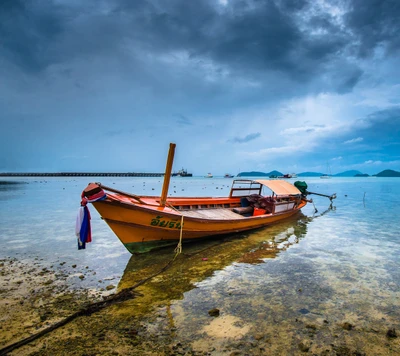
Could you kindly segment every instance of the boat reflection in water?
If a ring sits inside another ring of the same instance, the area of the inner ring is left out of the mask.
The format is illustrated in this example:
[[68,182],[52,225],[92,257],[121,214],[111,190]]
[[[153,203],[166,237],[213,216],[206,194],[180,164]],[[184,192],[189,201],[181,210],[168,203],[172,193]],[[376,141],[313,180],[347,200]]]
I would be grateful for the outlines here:
[[[217,241],[213,239],[183,245],[183,251],[167,269],[142,285],[136,290],[143,294],[140,301],[140,306],[144,312],[155,303],[162,301],[182,299],[185,292],[195,288],[197,283],[210,277],[216,272],[234,264],[258,264],[263,263],[268,259],[277,257],[280,253],[296,243],[306,235],[308,218],[299,212],[296,217],[290,218],[286,221],[250,232],[231,235]],[[130,259],[118,286],[118,290],[128,288],[162,270],[174,257],[174,248],[165,248],[146,254],[133,255]]]
[[[238,343],[242,345],[253,345],[259,351],[260,347],[269,352],[257,353],[249,346],[241,351],[245,354],[291,354],[298,349],[298,340],[291,335],[302,335],[306,324],[319,322],[332,295],[332,289],[322,283],[309,257],[316,253],[304,248],[303,243],[308,234],[308,225],[314,218],[299,213],[285,221],[255,231],[228,236],[218,242],[214,240],[183,245],[183,251],[172,264],[168,265],[174,255],[173,248],[147,254],[133,255],[128,263],[118,288],[129,288],[149,276],[156,275],[135,289],[143,295],[120,304],[114,315],[120,315],[135,325],[138,340],[149,340],[163,343],[166,339],[173,345],[178,343],[201,354],[222,355],[228,350],[236,350]],[[216,310],[218,317],[211,315]],[[259,341],[254,345],[255,336]],[[277,348],[283,352],[276,353]]]

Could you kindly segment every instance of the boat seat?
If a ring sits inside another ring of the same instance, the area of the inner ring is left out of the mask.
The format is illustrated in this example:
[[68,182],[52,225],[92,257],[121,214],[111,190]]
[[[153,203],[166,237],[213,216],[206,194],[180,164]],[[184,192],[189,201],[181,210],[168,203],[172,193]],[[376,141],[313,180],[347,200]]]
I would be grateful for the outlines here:
[[238,214],[246,216],[251,216],[253,213],[253,209],[255,209],[251,206],[246,206],[248,207],[237,207],[232,209],[232,211]]

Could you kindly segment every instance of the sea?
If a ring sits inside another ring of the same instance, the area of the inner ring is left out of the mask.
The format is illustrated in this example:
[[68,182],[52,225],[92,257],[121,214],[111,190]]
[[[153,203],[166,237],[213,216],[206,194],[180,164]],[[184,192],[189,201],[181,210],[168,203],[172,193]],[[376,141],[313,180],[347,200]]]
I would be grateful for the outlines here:
[[[324,345],[340,341],[365,352],[376,342],[391,342],[385,335],[389,328],[400,330],[400,178],[357,177],[324,179],[302,177],[288,181],[304,180],[311,192],[337,196],[332,202],[324,196],[310,195],[313,200],[298,215],[280,223],[250,232],[234,234],[220,239],[183,246],[182,257],[176,259],[171,270],[140,288],[142,293],[148,292],[146,307],[140,308],[140,297],[135,310],[144,314],[153,312],[168,315],[169,329],[172,325],[177,339],[191,341],[193,348],[209,350],[208,342],[212,339],[213,350],[222,351],[230,339],[274,345],[276,350],[282,350],[295,339],[311,338],[314,349],[322,353]],[[90,178],[86,177],[1,177],[0,182],[0,260],[17,259],[27,264],[39,264],[44,268],[61,269],[70,276],[65,280],[66,287],[72,290],[97,290],[111,284],[118,287],[115,291],[132,285],[149,274],[162,268],[175,254],[175,249],[166,249],[143,256],[130,254],[90,204],[93,241],[79,251],[74,229],[82,192],[89,182],[97,181],[117,189],[139,195],[161,195],[163,178],[121,177]],[[172,177],[169,185],[168,196],[228,196],[233,178]],[[358,332],[352,342],[346,336],[352,329]],[[167,328],[164,319],[152,328]],[[217,310],[218,317],[210,317],[209,310]],[[85,278],[80,278],[85,271]]]

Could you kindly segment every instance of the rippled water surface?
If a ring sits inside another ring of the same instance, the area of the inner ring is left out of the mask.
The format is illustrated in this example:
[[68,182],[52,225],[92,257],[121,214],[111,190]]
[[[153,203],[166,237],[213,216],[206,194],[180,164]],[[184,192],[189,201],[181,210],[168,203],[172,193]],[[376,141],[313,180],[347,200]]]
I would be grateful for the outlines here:
[[[120,313],[155,313],[156,317],[147,322],[147,332],[160,333],[172,330],[176,339],[190,342],[194,349],[219,354],[235,341],[239,350],[241,342],[254,344],[257,350],[279,354],[294,352],[302,342],[311,346],[310,351],[322,354],[327,345],[342,344],[367,353],[374,344],[376,354],[396,354],[400,343],[385,340],[387,328],[396,327],[400,332],[400,237],[400,216],[399,212],[400,180],[395,178],[334,178],[327,180],[316,178],[305,179],[311,191],[328,194],[337,193],[337,198],[331,207],[328,199],[314,196],[314,204],[308,204],[299,215],[284,222],[255,231],[226,237],[217,241],[184,245],[183,251],[170,268],[139,288],[143,296],[121,306]],[[149,255],[131,256],[92,207],[92,241],[85,250],[77,250],[74,228],[81,192],[89,182],[87,178],[13,179],[13,184],[0,184],[0,227],[1,257],[15,257],[27,261],[40,261],[44,265],[55,265],[68,270],[75,264],[76,275],[72,274],[67,282],[70,288],[99,288],[99,281],[113,281],[120,289],[131,286],[140,280],[155,273],[168,263],[175,254],[172,248]],[[223,196],[229,193],[231,179],[206,178],[172,178],[169,191],[171,195]],[[160,194],[162,182],[161,178],[106,178],[101,183],[136,194]],[[91,277],[81,281],[78,277],[83,268],[93,272]],[[219,309],[219,317],[213,317],[208,314],[211,309]],[[358,331],[352,334],[349,328]]]

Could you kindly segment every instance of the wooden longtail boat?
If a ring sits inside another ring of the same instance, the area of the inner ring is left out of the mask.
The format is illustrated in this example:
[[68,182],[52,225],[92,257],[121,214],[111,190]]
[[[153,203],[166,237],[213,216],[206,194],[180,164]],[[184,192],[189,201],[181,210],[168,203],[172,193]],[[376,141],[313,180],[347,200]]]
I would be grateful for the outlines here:
[[[132,253],[138,253],[147,252],[155,248],[170,245],[176,245],[181,240],[182,242],[199,240],[212,236],[234,233],[259,228],[287,218],[299,212],[307,203],[306,196],[295,186],[284,180],[257,180],[237,179],[233,181],[229,196],[225,197],[171,197],[167,197],[168,187],[171,174],[172,162],[174,154],[175,144],[171,144],[164,180],[163,190],[161,196],[140,196],[122,192],[110,187],[105,186],[100,183],[90,184],[90,188],[83,191],[83,197],[93,204],[95,208],[124,245]],[[99,196],[99,191],[107,193],[101,200],[93,201],[94,196]],[[271,194],[264,195],[267,188]]]

